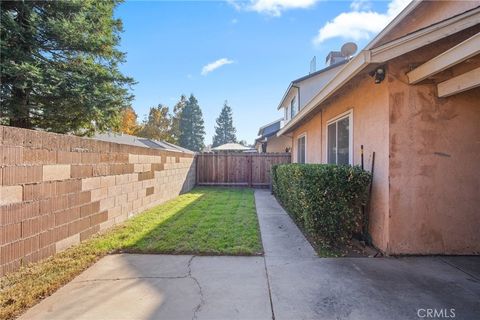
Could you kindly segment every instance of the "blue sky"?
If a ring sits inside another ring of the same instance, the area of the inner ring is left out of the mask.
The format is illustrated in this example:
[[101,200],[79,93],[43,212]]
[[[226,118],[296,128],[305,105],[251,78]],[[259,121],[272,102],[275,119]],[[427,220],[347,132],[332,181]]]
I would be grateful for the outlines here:
[[241,2],[233,1],[127,1],[117,8],[115,16],[122,19],[124,27],[120,49],[127,53],[127,61],[120,69],[139,83],[132,88],[135,96],[133,106],[141,120],[151,107],[161,103],[172,108],[182,93],[187,94],[193,93],[197,97],[205,118],[206,144],[211,144],[216,119],[226,99],[232,108],[238,138],[253,143],[260,126],[281,117],[277,107],[290,81],[309,73],[309,63],[313,56],[317,56],[317,69],[324,67],[324,60],[329,51],[338,50],[345,41],[355,41],[361,49],[409,0],[377,1],[373,2],[366,0],[343,1],[291,0],[256,0]]

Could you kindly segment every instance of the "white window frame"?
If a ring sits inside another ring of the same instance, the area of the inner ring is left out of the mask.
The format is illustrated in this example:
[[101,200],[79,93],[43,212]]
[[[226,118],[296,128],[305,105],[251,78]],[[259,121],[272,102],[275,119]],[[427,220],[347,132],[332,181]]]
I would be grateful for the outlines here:
[[297,136],[296,141],[296,150],[295,155],[296,159],[296,163],[299,163],[298,155],[299,145],[299,139],[303,137],[305,138],[305,146],[304,150],[305,164],[308,163],[307,160],[307,134],[308,133],[304,132],[303,133]]
[[296,98],[296,96],[292,96],[294,97],[290,100],[290,116],[293,120],[293,117],[297,114],[297,110],[295,110],[299,108],[295,108]]
[[[325,163],[328,163],[328,128],[330,124],[337,122],[346,118],[350,119],[349,120],[349,164],[353,166],[353,128],[353,108],[347,111],[336,116],[332,118],[327,121],[325,129],[326,132],[325,137],[326,135],[325,146]],[[337,138],[337,145],[338,143],[338,137]],[[338,131],[337,134],[338,135]]]

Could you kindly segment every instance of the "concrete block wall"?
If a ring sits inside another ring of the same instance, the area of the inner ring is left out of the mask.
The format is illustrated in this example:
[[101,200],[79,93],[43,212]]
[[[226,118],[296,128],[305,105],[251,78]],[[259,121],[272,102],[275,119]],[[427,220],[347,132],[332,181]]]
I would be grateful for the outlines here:
[[169,151],[163,151],[140,147],[106,142],[85,138],[0,126],[0,276],[17,269],[23,264],[40,260],[60,251],[151,207],[173,198],[182,193],[190,190],[195,184],[195,163],[193,154]]

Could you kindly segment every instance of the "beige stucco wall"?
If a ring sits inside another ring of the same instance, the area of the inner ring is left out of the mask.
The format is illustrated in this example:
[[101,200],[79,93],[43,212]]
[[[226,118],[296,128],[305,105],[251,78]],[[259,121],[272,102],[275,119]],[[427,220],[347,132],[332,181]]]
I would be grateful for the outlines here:
[[374,182],[372,193],[372,202],[370,216],[370,231],[375,245],[382,250],[386,250],[388,241],[388,202],[389,198],[388,191],[388,96],[385,82],[375,86],[373,79],[367,76],[363,76],[356,80],[355,86],[347,86],[318,113],[293,132],[294,141],[293,148],[293,161],[297,162],[297,147],[296,142],[298,137],[305,133],[307,137],[307,163],[326,163],[327,159],[326,152],[326,125],[329,120],[349,110],[353,110],[353,164],[360,165],[361,161],[360,148],[364,144],[364,165],[367,170],[371,169],[372,152],[376,152]]
[[[371,197],[370,228],[374,244],[388,254],[480,254],[480,171],[478,167],[480,160],[480,87],[446,98],[437,98],[435,81],[443,81],[478,66],[478,56],[449,69],[418,85],[408,85],[406,74],[414,65],[419,65],[478,32],[477,27],[472,27],[457,34],[402,56],[386,64],[387,78],[376,86],[366,72],[356,77],[323,105],[321,110],[293,131],[293,161],[296,162],[296,140],[300,134],[307,134],[307,163],[326,163],[326,125],[329,120],[348,110],[353,110],[353,164],[360,164],[360,144],[365,146],[365,168],[370,171],[372,151],[376,152],[373,192]],[[390,40],[479,5],[480,1],[470,2],[434,2],[422,4],[416,15],[409,18],[407,25],[401,25],[389,35]]]
[[405,74],[409,67],[408,60],[402,59],[388,64],[390,99],[390,198],[390,241],[388,252],[394,254],[476,254],[480,253],[480,171],[478,167],[480,160],[480,88],[475,89],[446,98],[437,98],[435,84],[408,85]]
[[292,142],[291,138],[286,136],[282,136],[278,137],[277,136],[273,136],[268,138],[267,143],[267,153],[284,153],[286,150],[286,148],[291,148]]
[[297,162],[297,139],[302,135],[306,135],[306,163],[321,163],[322,149],[322,140],[321,114],[319,113],[311,119],[303,124],[294,131],[292,135],[293,140],[292,151],[292,158],[293,162]]
[[408,86],[405,74],[408,67],[408,62],[394,61],[387,65],[388,78],[379,85],[373,84],[373,80],[367,76],[355,80],[358,85],[347,86],[323,109],[293,132],[293,162],[297,161],[296,139],[303,134],[307,134],[307,163],[326,163],[326,122],[348,110],[353,109],[353,164],[360,164],[360,145],[364,144],[365,156],[365,168],[370,171],[372,151],[376,152],[374,180],[370,216],[370,232],[376,247],[389,254],[480,254],[480,209],[480,171],[477,167],[480,161],[480,89],[475,89],[444,99],[436,98],[435,86],[431,84]]

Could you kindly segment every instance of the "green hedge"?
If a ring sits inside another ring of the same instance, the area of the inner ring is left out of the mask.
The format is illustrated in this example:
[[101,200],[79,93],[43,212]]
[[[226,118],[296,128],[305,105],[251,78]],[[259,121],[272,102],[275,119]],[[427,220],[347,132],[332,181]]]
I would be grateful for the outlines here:
[[290,214],[307,232],[327,245],[334,246],[342,244],[349,240],[355,232],[360,232],[363,219],[361,206],[366,204],[368,196],[368,187],[371,180],[371,174],[356,166],[350,166],[319,164],[285,164],[272,166],[272,185],[274,193],[285,208]]

